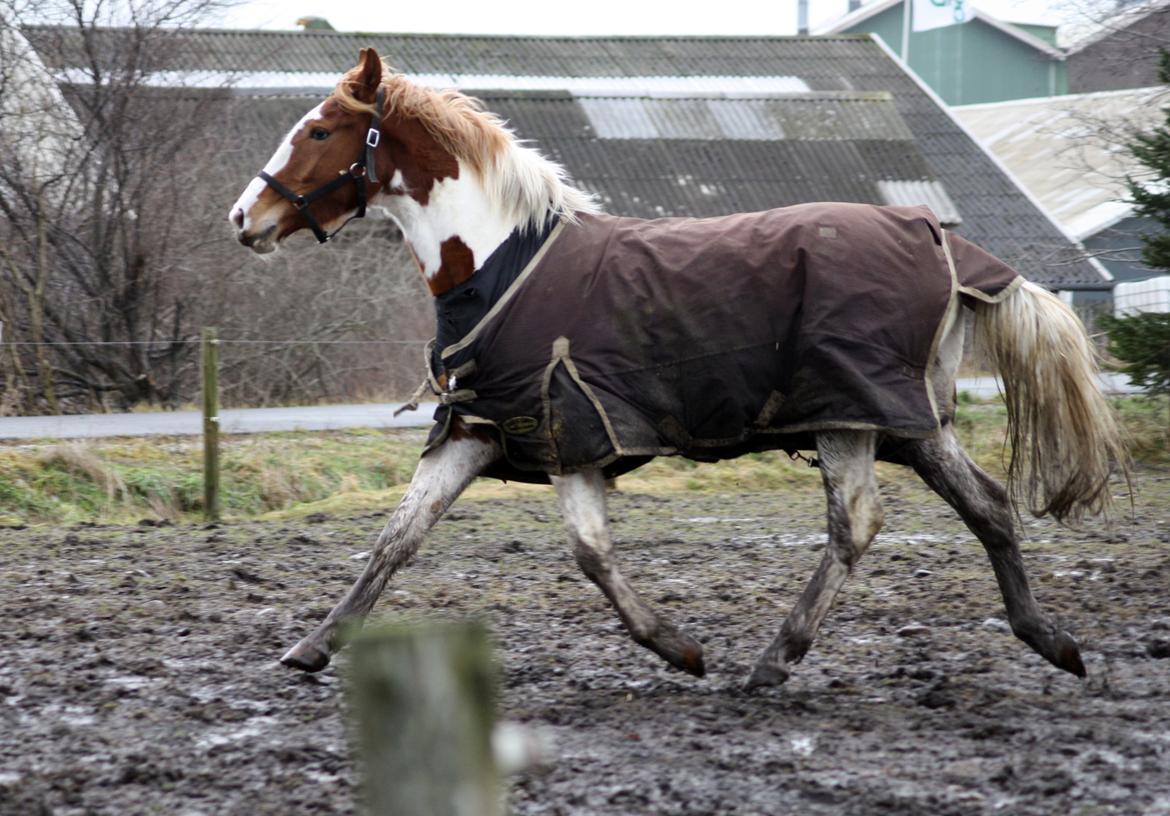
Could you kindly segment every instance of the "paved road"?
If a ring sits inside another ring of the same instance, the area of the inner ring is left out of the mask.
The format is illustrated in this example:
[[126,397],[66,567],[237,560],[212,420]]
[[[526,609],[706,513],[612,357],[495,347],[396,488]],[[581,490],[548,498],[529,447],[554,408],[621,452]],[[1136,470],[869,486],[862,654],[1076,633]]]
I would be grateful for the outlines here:
[[[393,412],[401,405],[397,403],[226,410],[221,412],[221,431],[225,433],[252,433],[299,430],[331,430],[362,427],[375,428],[424,427],[429,425],[435,405],[425,403],[417,410],[394,417]],[[201,433],[201,415],[195,411],[177,412],[79,415],[38,417],[0,417],[0,439],[83,438],[156,435],[197,435]],[[995,397],[999,387],[995,377],[959,379],[957,388],[980,398]],[[1107,374],[1102,377],[1106,389],[1115,393],[1133,393],[1137,391],[1123,375]]]
[[[966,392],[977,398],[984,399],[994,397],[1000,393],[1002,387],[998,377],[977,377],[973,378],[960,378],[956,382],[958,392]],[[1128,378],[1124,374],[1110,373],[1102,373],[1101,378],[1102,386],[1107,393],[1114,394],[1130,394],[1141,393],[1141,389],[1131,384]]]
[[[425,403],[417,410],[393,417],[399,403],[224,410],[220,414],[221,432],[239,434],[299,430],[330,430],[352,428],[422,427],[430,425],[435,403]],[[197,411],[26,417],[0,417],[0,439],[81,438],[158,435],[197,435],[202,433],[201,413]]]

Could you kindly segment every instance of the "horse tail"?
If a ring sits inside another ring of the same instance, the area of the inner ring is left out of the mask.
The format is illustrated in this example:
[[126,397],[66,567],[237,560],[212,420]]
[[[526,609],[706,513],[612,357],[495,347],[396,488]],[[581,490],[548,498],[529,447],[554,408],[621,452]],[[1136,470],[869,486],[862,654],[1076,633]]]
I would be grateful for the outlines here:
[[1098,357],[1078,316],[1067,306],[1046,290],[1025,281],[1000,303],[977,302],[975,309],[974,338],[1002,377],[1008,418],[1007,442],[1011,445],[1007,480],[1014,499],[1039,516],[1050,514],[1060,522],[1077,523],[1086,514],[1094,515],[1108,511],[1113,503],[1108,481],[1113,473],[1119,471],[1129,485],[1129,457],[1116,416],[1100,387]]

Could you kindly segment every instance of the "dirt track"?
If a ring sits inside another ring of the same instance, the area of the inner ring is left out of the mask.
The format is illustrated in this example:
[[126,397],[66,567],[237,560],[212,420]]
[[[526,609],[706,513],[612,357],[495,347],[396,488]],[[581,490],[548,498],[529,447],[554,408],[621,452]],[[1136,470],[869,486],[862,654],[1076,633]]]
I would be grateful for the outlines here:
[[[1025,554],[1039,598],[1081,641],[1091,678],[1083,683],[1050,667],[1007,633],[995,585],[980,547],[941,502],[903,480],[882,484],[887,525],[851,580],[808,657],[784,689],[748,696],[737,688],[821,555],[823,499],[812,489],[780,495],[658,497],[618,494],[610,504],[626,572],[643,593],[705,644],[709,676],[701,681],[676,673],[627,640],[599,592],[579,576],[566,547],[550,494],[523,493],[506,503],[467,502],[441,523],[414,565],[392,583],[379,608],[387,616],[486,615],[501,645],[504,715],[550,728],[559,743],[554,769],[513,778],[511,804],[516,814],[1170,813],[1170,473],[1145,470],[1136,521],[1077,533],[1031,522]],[[349,755],[344,716],[344,656],[318,677],[294,674],[275,663],[282,651],[318,621],[354,578],[382,517],[219,525],[0,529],[0,589],[6,621],[0,636],[0,814],[230,814],[350,813],[358,810],[357,771]]]

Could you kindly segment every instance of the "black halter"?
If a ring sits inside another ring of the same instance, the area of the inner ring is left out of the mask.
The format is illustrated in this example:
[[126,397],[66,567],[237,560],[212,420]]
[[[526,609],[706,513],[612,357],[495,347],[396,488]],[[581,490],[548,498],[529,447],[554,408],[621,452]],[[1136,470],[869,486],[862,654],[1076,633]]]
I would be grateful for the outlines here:
[[[296,207],[320,243],[326,243],[352,220],[364,217],[368,201],[367,181],[377,184],[378,180],[375,169],[375,150],[379,145],[381,137],[380,129],[384,102],[384,89],[379,87],[375,99],[375,109],[372,115],[362,154],[347,170],[339,171],[338,177],[305,194],[295,193],[263,170],[257,176]],[[356,184],[358,211],[331,233],[326,233],[309,209],[311,204],[349,183]]]

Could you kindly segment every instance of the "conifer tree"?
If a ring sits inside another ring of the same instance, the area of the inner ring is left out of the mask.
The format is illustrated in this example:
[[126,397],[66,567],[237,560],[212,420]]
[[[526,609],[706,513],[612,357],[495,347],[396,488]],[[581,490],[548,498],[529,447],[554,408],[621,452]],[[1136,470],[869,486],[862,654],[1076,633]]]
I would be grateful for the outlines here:
[[[1141,181],[1127,176],[1128,191],[1135,205],[1133,214],[1149,218],[1162,228],[1158,232],[1143,234],[1142,261],[1152,269],[1170,270],[1170,106],[1164,109],[1167,121],[1150,132],[1136,134],[1127,148],[1135,158],[1150,171],[1149,176]],[[1161,51],[1159,77],[1163,83],[1170,85],[1170,51]]]
[[[1170,107],[1166,107],[1166,122],[1150,132],[1136,134],[1128,146],[1131,153],[1150,172],[1140,181],[1128,176],[1127,185],[1134,204],[1134,214],[1148,218],[1157,226],[1156,231],[1143,234],[1142,260],[1149,268],[1170,271]],[[1098,323],[1109,335],[1109,352],[1122,363],[1120,369],[1129,376],[1134,384],[1144,388],[1149,396],[1166,395],[1170,400],[1170,313],[1145,312],[1122,317],[1103,315]],[[1160,57],[1160,80],[1170,86],[1170,52],[1163,50]]]

